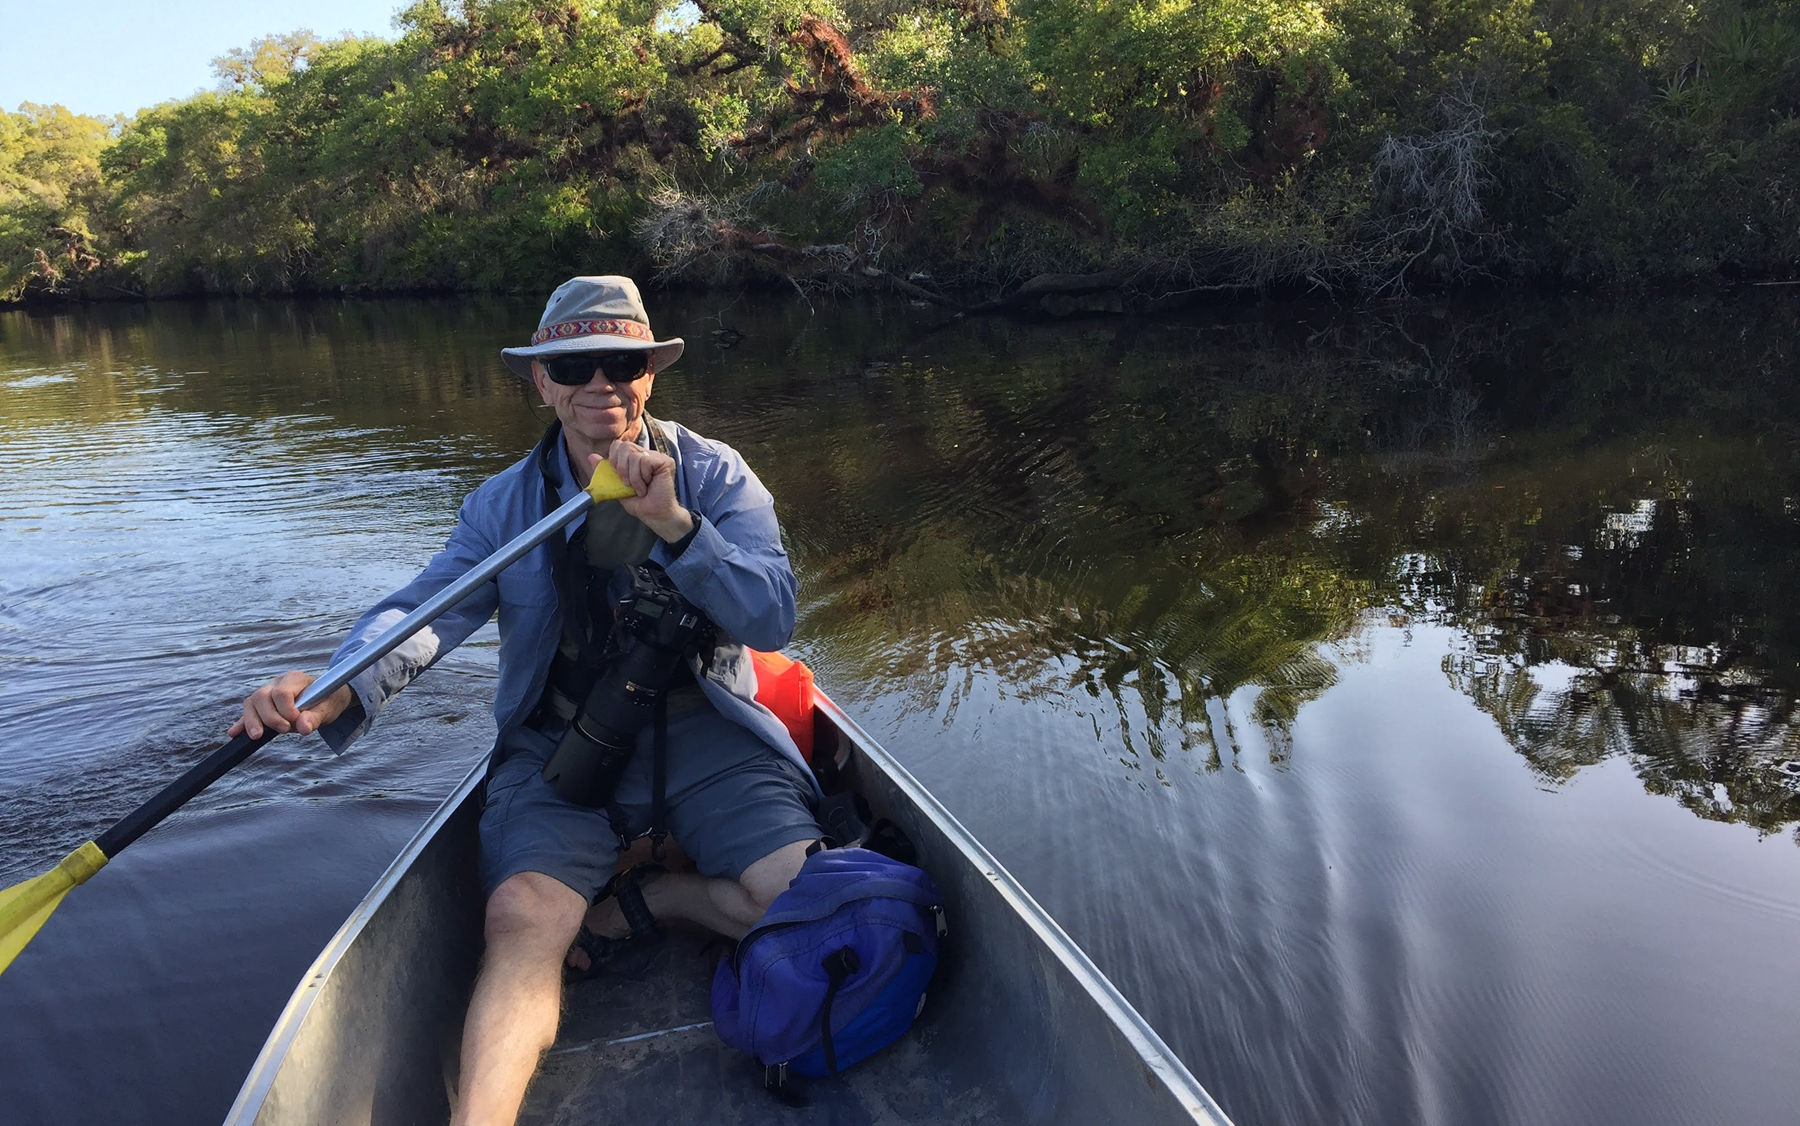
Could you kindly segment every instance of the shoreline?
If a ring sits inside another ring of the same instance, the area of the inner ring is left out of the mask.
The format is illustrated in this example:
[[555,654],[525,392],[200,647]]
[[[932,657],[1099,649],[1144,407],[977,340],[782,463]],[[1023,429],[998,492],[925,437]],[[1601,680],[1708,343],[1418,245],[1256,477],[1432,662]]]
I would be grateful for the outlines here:
[[[967,288],[941,290],[885,272],[805,287],[796,282],[757,278],[710,286],[682,280],[640,282],[645,294],[749,296],[789,294],[805,301],[864,296],[886,297],[939,307],[956,315],[1006,316],[1042,320],[1151,316],[1175,311],[1316,300],[1358,308],[1380,305],[1413,307],[1497,296],[1571,297],[1712,295],[1745,290],[1800,291],[1800,278],[1771,278],[1749,273],[1663,274],[1588,284],[1527,278],[1494,278],[1455,286],[1412,289],[1383,294],[1349,288],[1295,284],[1259,287],[1219,285],[1158,293],[1111,270],[1087,274],[1039,274],[996,296]],[[543,289],[433,287],[308,289],[239,293],[197,291],[103,294],[29,293],[18,299],[0,301],[0,311],[36,312],[81,307],[247,300],[354,301],[463,299],[533,300],[558,283],[547,280]]]

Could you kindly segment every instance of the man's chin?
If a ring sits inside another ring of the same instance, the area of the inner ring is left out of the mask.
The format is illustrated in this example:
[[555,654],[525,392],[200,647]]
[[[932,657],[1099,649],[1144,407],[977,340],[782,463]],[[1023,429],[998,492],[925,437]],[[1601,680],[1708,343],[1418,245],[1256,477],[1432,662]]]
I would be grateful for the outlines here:
[[586,438],[598,444],[603,444],[623,436],[629,428],[626,414],[623,409],[615,408],[592,410],[577,408],[573,413],[573,420],[566,424]]

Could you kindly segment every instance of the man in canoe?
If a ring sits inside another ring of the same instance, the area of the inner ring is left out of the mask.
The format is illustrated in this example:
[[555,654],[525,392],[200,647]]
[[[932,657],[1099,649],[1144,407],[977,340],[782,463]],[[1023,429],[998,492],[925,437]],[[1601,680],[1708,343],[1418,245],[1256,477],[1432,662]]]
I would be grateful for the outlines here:
[[[501,641],[495,715],[500,731],[479,829],[487,946],[464,1026],[455,1124],[513,1123],[541,1055],[555,1039],[565,961],[583,971],[655,940],[653,920],[684,919],[734,938],[748,930],[799,871],[809,846],[819,838],[813,777],[780,721],[755,703],[756,681],[746,646],[773,651],[787,642],[796,616],[796,588],[769,494],[734,449],[644,413],[657,375],[682,354],[680,338],[657,341],[630,278],[574,277],[552,294],[531,345],[501,352],[510,371],[532,382],[558,418],[532,453],[473,490],[445,547],[413,582],[366,613],[332,660],[337,663],[584,487],[603,459],[635,495],[594,507],[587,520],[537,548],[317,706],[301,714],[294,703],[314,677],[294,670],[251,693],[231,734],[318,730],[334,750],[357,738],[405,685],[498,613]],[[664,696],[665,716],[624,742],[622,776],[597,808],[564,799],[544,773],[583,728],[608,666],[620,661],[614,614],[635,615],[633,575],[665,581],[703,616],[700,641],[688,648]],[[623,841],[666,827],[696,864],[697,873],[632,873],[613,879]]]

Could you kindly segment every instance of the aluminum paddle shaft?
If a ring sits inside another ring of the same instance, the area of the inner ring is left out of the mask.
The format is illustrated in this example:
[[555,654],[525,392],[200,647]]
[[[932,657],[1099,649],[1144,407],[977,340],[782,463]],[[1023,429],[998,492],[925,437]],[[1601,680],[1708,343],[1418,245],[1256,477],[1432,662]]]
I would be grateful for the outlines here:
[[351,657],[330,668],[303,693],[296,703],[301,711],[319,703],[468,596],[566,525],[589,510],[594,504],[593,498],[584,492],[575,496],[375,638]]
[[[613,475],[596,472],[591,490],[576,495],[343,661],[329,669],[300,696],[295,706],[302,711],[321,702],[576,518],[588,511],[599,500],[634,494]],[[109,860],[278,734],[265,729],[264,735],[252,739],[246,732],[233,738],[94,840]]]

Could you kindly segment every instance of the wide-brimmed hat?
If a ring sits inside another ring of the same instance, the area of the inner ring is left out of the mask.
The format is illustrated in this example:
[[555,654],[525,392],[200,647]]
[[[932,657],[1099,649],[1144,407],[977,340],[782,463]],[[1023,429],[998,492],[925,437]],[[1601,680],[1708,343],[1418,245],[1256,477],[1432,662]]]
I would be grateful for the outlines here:
[[637,286],[628,276],[578,276],[563,283],[551,296],[529,346],[502,349],[502,357],[510,370],[523,379],[531,380],[531,360],[559,355],[613,351],[650,351],[650,369],[658,372],[671,366],[684,351],[683,339],[655,340]]

